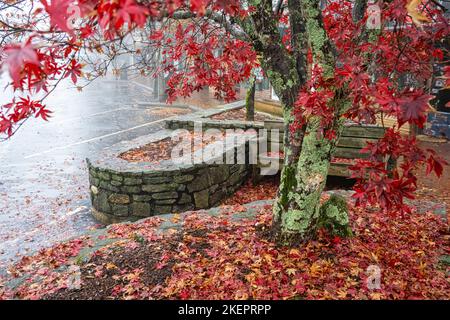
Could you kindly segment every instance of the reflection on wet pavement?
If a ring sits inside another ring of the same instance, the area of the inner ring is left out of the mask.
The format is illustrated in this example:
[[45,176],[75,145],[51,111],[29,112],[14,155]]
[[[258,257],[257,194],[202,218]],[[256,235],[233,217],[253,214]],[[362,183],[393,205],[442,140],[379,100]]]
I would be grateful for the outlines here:
[[111,80],[101,80],[90,85],[81,93],[73,88],[61,87],[46,101],[53,111],[53,118],[47,123],[40,120],[31,119],[8,141],[0,144],[0,271],[7,264],[24,254],[30,253],[64,239],[78,235],[90,228],[98,226],[91,216],[88,189],[88,179],[84,160],[90,154],[120,141],[133,139],[137,136],[160,130],[162,122],[151,123],[171,115],[149,111],[157,106],[142,106],[141,101],[152,101],[152,93],[141,86],[137,86],[130,82]]

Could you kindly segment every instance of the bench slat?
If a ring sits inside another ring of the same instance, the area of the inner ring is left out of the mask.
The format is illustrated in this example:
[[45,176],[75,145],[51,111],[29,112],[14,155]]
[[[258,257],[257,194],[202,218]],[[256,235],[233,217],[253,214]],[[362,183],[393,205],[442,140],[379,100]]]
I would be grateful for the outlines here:
[[375,142],[378,140],[376,139],[371,139],[355,137],[341,137],[338,143],[338,147],[358,148],[362,148],[366,147],[367,142]]
[[368,154],[359,152],[362,150],[358,148],[337,147],[334,156],[338,158],[353,159],[364,159],[368,158]]
[[350,170],[348,169],[348,165],[342,164],[333,163],[332,165],[331,163],[329,170],[328,175],[332,176],[349,177],[350,175]]
[[344,129],[342,133],[342,137],[357,137],[372,138],[379,139],[383,137],[386,130],[382,127],[374,126],[357,126],[351,125],[353,126],[348,126],[344,127]]

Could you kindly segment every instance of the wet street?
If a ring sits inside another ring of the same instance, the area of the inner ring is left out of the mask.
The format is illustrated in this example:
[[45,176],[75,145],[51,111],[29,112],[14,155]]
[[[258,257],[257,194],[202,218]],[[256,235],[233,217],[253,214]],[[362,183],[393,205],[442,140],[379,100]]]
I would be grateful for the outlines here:
[[[29,119],[21,129],[8,141],[0,143],[0,270],[24,254],[30,253],[59,241],[78,235],[90,228],[98,227],[98,223],[91,218],[88,188],[88,179],[85,160],[89,155],[115,143],[155,131],[162,127],[162,119],[170,116],[170,113],[152,113],[153,106],[145,106],[145,102],[152,101],[152,93],[146,88],[132,81],[118,81],[113,80],[100,80],[90,85],[81,92],[63,85],[47,100],[47,104],[54,113],[52,119],[47,123],[41,120]],[[7,93],[1,92],[3,104]]]

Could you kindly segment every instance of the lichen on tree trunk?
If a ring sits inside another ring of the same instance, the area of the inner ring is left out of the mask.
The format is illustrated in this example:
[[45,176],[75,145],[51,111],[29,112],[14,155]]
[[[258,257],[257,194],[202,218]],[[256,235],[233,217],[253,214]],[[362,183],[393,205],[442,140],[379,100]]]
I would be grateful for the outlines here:
[[[277,199],[274,205],[274,229],[280,241],[286,244],[292,244],[298,241],[303,241],[313,237],[322,222],[345,221],[345,213],[333,204],[322,210],[325,219],[320,220],[320,198],[325,185],[331,158],[342,129],[341,116],[345,103],[345,92],[336,91],[332,103],[335,107],[333,123],[327,128],[321,128],[321,118],[314,117],[308,120],[307,124],[290,134],[290,127],[293,122],[293,110],[300,90],[305,87],[311,77],[312,64],[319,65],[323,71],[323,77],[333,79],[336,62],[336,49],[328,37],[324,27],[320,1],[312,0],[287,0],[290,19],[291,52],[283,45],[278,23],[273,17],[273,6],[271,0],[253,0],[249,2],[257,8],[247,18],[238,21],[247,35],[255,50],[260,56],[261,67],[269,79],[274,90],[283,105],[285,127],[284,150],[285,157]],[[323,130],[333,130],[336,134],[336,140],[328,140],[323,137]],[[310,51],[314,61],[308,62],[307,55]]]
[[330,160],[335,148],[335,141],[329,140],[323,137],[319,131],[320,127],[320,119],[316,118],[309,121],[297,163],[287,163],[284,167],[281,176],[279,195],[274,206],[274,224],[278,233],[279,240],[284,243],[290,244],[312,238],[316,233],[320,216],[320,198],[325,185],[330,164]]

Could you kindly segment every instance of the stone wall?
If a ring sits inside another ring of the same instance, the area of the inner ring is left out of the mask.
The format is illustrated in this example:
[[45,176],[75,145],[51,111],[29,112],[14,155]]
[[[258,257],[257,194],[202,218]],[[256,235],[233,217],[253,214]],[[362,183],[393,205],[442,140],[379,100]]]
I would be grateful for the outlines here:
[[[206,209],[214,206],[237,190],[243,183],[250,172],[250,166],[246,164],[223,164],[224,157],[231,151],[236,154],[244,148],[244,152],[248,152],[246,142],[242,147],[237,145],[212,159],[208,159],[208,163],[192,164],[188,163],[176,164],[169,160],[163,161],[157,164],[128,162],[118,157],[121,153],[171,136],[171,130],[164,130],[151,135],[140,137],[132,141],[125,141],[108,149],[102,154],[87,159],[89,174],[91,197],[94,217],[102,223],[107,224],[125,221],[133,221],[150,216],[169,213],[177,213],[191,210]],[[207,147],[214,148],[213,144]]]
[[191,169],[176,171],[153,171],[138,173],[128,173],[102,169],[89,164],[89,170],[91,189],[92,205],[96,211],[94,214],[98,220],[106,224],[128,220],[134,220],[160,214],[171,213],[210,208],[218,204],[223,199],[237,190],[245,179],[248,173],[247,165],[209,165],[197,166]]

